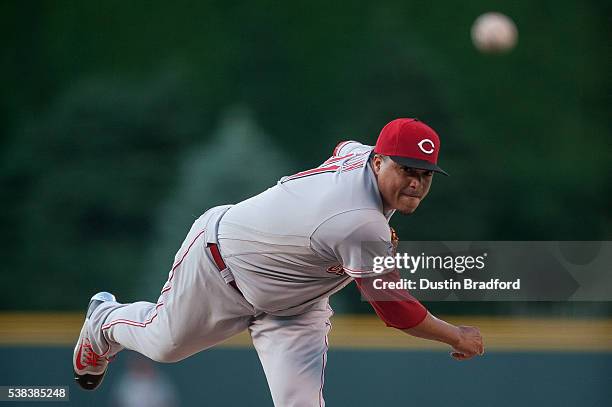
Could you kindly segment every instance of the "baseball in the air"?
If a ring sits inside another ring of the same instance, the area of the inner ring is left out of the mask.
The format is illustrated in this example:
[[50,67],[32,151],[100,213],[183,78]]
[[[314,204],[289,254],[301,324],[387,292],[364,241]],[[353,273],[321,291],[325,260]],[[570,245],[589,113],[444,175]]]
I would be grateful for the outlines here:
[[509,51],[516,45],[518,34],[517,28],[514,22],[507,16],[501,13],[495,12],[488,12],[479,16],[474,22],[472,26],[471,33],[472,40],[476,48],[480,51],[486,53],[500,53]]

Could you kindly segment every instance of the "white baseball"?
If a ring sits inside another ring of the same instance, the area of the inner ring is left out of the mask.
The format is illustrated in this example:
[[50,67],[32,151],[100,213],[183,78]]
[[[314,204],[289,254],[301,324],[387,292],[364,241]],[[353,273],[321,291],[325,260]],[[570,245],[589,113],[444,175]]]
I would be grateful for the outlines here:
[[485,53],[505,52],[510,50],[516,45],[518,34],[517,28],[514,22],[507,16],[501,13],[495,12],[488,12],[479,16],[472,25],[471,34],[473,43],[478,50]]

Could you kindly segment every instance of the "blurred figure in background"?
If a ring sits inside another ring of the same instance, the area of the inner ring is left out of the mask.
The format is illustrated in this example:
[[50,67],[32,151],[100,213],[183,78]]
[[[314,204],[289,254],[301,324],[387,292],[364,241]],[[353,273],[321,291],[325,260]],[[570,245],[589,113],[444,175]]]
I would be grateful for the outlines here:
[[179,402],[176,390],[173,384],[167,377],[157,370],[151,361],[137,355],[135,355],[127,362],[127,370],[114,388],[110,406],[115,407],[179,407]]

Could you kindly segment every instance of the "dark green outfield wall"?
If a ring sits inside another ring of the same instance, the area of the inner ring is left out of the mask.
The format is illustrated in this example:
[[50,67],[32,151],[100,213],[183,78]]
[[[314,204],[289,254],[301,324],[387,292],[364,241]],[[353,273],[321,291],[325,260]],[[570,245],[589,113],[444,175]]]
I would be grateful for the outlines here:
[[[497,406],[502,407],[529,406],[577,406],[602,407],[611,404],[612,353],[532,353],[492,352],[479,359],[465,363],[455,362],[445,352],[338,351],[331,350],[329,354],[325,380],[325,393],[328,406],[452,406],[464,407]],[[207,351],[177,364],[154,366],[171,381],[184,406],[272,406],[263,373],[255,352],[247,349],[223,349]],[[0,385],[71,385],[71,400],[70,406],[111,406],[114,392],[125,371],[131,353],[122,353],[112,364],[101,388],[95,392],[84,392],[71,384],[71,350],[67,348],[1,348],[0,352],[3,368],[0,374]]]

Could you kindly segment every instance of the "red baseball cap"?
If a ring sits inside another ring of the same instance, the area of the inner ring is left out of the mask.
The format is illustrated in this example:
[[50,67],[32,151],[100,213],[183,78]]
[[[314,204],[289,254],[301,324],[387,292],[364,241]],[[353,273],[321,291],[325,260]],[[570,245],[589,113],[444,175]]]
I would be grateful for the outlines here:
[[394,161],[399,164],[408,167],[434,171],[445,175],[449,175],[437,165],[438,154],[440,147],[440,142],[439,137],[435,131],[424,123],[414,118],[400,118],[392,121],[385,125],[378,138],[374,151],[376,153],[388,156]]

